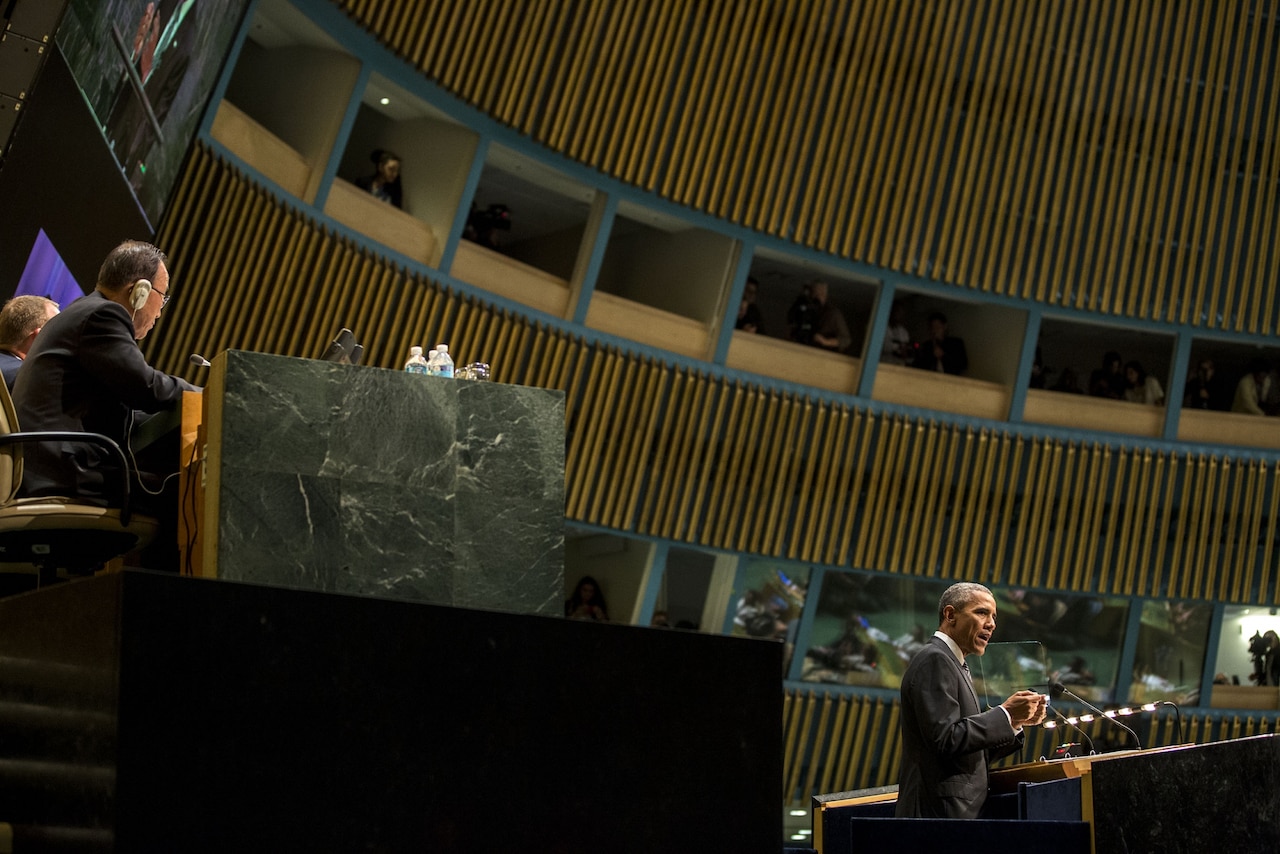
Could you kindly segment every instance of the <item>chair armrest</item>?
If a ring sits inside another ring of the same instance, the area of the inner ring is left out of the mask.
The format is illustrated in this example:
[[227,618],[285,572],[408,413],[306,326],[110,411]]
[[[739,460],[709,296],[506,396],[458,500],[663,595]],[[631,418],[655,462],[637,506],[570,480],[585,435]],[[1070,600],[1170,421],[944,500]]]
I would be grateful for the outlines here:
[[120,515],[121,525],[127,527],[131,518],[130,499],[130,470],[125,456],[118,444],[110,438],[102,434],[71,431],[21,431],[0,436],[0,446],[56,441],[69,442],[78,442],[97,446],[106,450],[119,464],[121,475],[120,493],[121,497]]

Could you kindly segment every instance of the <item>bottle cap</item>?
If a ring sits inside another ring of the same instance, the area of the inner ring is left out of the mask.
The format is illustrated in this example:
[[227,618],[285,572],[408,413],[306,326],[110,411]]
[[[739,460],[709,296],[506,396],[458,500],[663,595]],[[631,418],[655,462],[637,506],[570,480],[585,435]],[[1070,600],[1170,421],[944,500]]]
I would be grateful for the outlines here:
[[448,353],[448,344],[438,344],[436,350],[440,353]]
[[417,345],[413,345],[410,349],[411,356],[421,356],[423,352],[422,347]]

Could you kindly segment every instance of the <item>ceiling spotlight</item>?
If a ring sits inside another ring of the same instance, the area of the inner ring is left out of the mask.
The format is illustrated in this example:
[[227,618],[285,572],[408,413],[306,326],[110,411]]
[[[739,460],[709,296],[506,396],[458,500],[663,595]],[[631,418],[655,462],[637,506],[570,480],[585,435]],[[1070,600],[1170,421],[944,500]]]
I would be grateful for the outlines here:
[[1081,720],[1074,716],[1066,718],[1066,722],[1070,725],[1074,726]]
[[1081,715],[1079,718],[1080,722],[1090,722],[1094,720],[1095,716],[1091,713],[1089,714]]
[[805,810],[801,809],[794,809],[790,810],[789,814],[794,817],[802,817],[807,815],[809,813]]
[[1118,710],[1118,714],[1122,716],[1128,716],[1133,714],[1134,710],[1129,707],[1123,707]]
[[390,99],[384,96],[380,100],[380,104],[385,106],[390,104]]
[[1047,729],[1051,729],[1056,728],[1057,722],[1053,720],[1048,720],[1043,723],[1043,728]]
[[1146,703],[1141,706],[1141,710],[1151,712],[1156,710],[1157,706],[1155,703]]
[[1106,718],[1115,718],[1118,713],[1116,710],[1107,710],[1103,713]]

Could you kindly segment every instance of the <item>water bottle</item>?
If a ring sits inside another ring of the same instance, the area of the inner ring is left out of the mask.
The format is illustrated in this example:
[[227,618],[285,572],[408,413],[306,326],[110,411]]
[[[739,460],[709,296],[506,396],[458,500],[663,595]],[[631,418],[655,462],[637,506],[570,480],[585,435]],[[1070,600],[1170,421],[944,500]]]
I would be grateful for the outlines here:
[[406,372],[413,374],[426,375],[429,371],[428,361],[423,355],[423,351],[421,346],[413,345],[410,350],[410,357],[406,362],[404,368]]
[[454,362],[449,354],[447,344],[439,344],[436,349],[435,354],[429,365],[429,372],[436,376],[448,378],[454,378]]

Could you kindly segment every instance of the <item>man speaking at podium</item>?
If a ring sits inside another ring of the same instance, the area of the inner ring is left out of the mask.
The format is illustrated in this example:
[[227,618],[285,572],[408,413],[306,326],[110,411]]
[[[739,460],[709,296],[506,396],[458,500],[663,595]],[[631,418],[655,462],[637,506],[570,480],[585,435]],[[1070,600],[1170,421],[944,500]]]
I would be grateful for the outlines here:
[[983,654],[995,630],[997,605],[989,588],[975,583],[957,583],[946,589],[939,602],[939,627],[926,646],[913,657],[903,677],[901,687],[901,731],[902,757],[896,817],[977,818],[987,798],[987,763],[1019,750],[1023,743],[1023,727],[1043,722],[1048,698],[1033,691],[1018,691],[996,707],[983,712],[964,657]]

